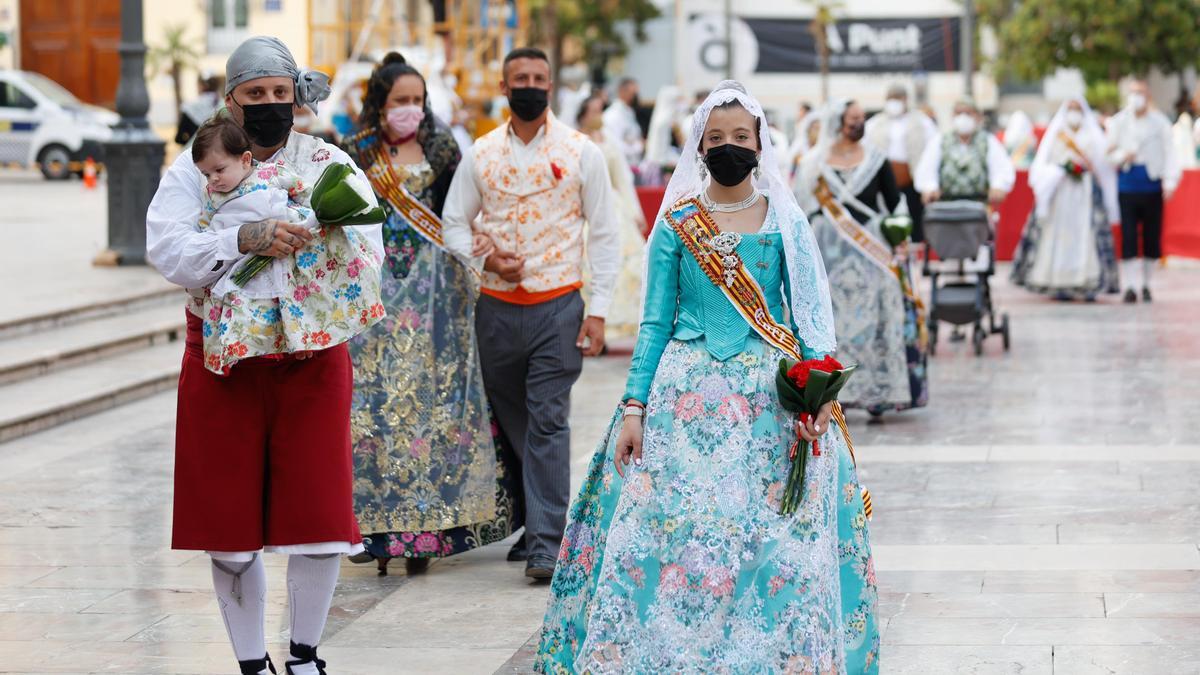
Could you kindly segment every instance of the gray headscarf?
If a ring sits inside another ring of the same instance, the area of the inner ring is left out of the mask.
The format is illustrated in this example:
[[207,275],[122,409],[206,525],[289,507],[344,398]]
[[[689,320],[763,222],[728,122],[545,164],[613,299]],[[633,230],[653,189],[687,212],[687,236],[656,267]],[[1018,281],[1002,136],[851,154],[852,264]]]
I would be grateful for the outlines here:
[[317,102],[327,99],[330,94],[329,77],[319,71],[299,69],[290,51],[278,38],[266,36],[255,36],[240,44],[226,61],[226,95],[232,92],[235,87],[244,82],[264,77],[289,77],[295,84],[295,104],[307,106],[315,115]]

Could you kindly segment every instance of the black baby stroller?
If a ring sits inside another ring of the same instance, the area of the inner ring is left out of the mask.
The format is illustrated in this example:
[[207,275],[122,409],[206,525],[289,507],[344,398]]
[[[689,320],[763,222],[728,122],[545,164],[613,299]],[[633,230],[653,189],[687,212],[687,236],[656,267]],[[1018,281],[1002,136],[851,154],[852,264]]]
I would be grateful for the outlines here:
[[[939,322],[944,321],[955,326],[954,335],[961,336],[960,326],[973,324],[972,341],[976,355],[982,355],[984,339],[990,334],[1001,334],[1005,352],[1010,348],[1009,320],[1006,313],[997,317],[992,302],[989,279],[995,273],[994,256],[995,250],[987,207],[981,202],[962,200],[932,203],[926,208],[923,220],[926,241],[930,250],[925,257],[923,272],[930,280],[932,290],[928,318],[930,356],[935,354]],[[934,253],[939,260],[931,260]]]

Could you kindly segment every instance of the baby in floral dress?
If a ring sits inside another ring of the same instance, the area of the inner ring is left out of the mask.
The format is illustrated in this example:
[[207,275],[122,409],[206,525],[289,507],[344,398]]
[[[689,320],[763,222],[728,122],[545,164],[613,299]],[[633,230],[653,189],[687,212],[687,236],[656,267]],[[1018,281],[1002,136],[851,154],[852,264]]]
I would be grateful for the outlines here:
[[192,147],[193,162],[205,179],[206,204],[198,225],[201,230],[224,230],[273,219],[306,226],[314,230],[314,240],[291,256],[277,259],[240,287],[233,278],[255,255],[247,254],[230,264],[224,275],[207,289],[202,298],[194,298],[192,309],[204,322],[202,327],[205,368],[224,375],[238,360],[259,356],[325,349],[345,342],[383,318],[383,307],[379,300],[379,262],[362,236],[347,228],[319,225],[308,203],[312,186],[283,159],[257,163],[251,156],[251,140],[243,128],[231,119],[219,117],[205,124],[197,133]]

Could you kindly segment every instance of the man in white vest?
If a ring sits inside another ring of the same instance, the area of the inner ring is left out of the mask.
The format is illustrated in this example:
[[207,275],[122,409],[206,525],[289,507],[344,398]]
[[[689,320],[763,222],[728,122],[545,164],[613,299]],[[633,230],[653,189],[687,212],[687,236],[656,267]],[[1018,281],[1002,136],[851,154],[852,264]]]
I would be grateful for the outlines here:
[[[521,462],[525,534],[509,554],[509,560],[527,560],[526,577],[550,579],[564,531],[569,495],[570,430],[568,424],[570,390],[581,372],[583,356],[599,356],[604,346],[604,319],[612,299],[620,261],[619,229],[610,197],[610,184],[603,152],[586,137],[558,120],[547,108],[552,82],[548,58],[540,49],[519,48],[505,56],[501,92],[509,99],[512,120],[481,138],[464,155],[448,193],[443,215],[445,244],[452,250],[470,256],[473,231],[489,235],[496,248],[485,260],[476,320],[484,384],[502,431],[513,446]],[[586,313],[581,295],[585,239],[591,274],[591,291]]]
[[1121,214],[1121,282],[1125,289],[1124,299],[1125,303],[1136,303],[1139,286],[1143,302],[1151,302],[1150,279],[1153,266],[1162,253],[1162,219],[1164,206],[1180,183],[1182,170],[1172,139],[1171,121],[1150,101],[1148,82],[1135,78],[1129,85],[1126,107],[1111,119],[1108,127],[1109,159],[1118,169],[1118,195]]
[[937,136],[937,127],[922,111],[909,109],[907,91],[903,85],[895,84],[888,88],[883,114],[874,115],[865,125],[865,141],[885,153],[891,165],[898,187],[903,191],[913,224],[912,240],[917,243],[924,241],[922,225],[923,205],[920,195],[914,187],[913,174],[928,143]]

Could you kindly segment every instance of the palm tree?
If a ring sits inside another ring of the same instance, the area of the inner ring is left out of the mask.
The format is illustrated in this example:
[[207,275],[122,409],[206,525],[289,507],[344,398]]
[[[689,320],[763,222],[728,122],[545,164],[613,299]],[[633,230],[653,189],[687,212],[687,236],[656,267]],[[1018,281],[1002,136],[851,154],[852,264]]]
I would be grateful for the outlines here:
[[186,24],[165,27],[163,44],[150,47],[147,53],[147,60],[153,74],[157,74],[165,67],[172,77],[173,90],[177,115],[182,104],[182,77],[185,69],[195,69],[200,59],[200,53],[192,46],[184,35],[187,30]]
[[821,79],[821,90],[822,102],[827,102],[829,98],[829,62],[830,50],[828,42],[828,31],[837,24],[834,12],[844,7],[842,0],[801,0],[808,4],[812,5],[815,10],[814,16],[808,28],[816,43]]

